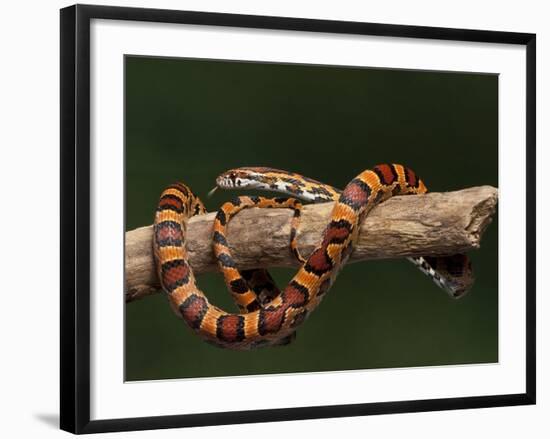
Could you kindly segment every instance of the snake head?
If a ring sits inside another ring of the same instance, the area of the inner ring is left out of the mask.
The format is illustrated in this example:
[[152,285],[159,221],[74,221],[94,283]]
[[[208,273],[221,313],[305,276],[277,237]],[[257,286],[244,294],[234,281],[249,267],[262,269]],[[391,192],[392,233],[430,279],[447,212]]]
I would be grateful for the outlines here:
[[216,187],[210,192],[213,192],[216,188],[225,189],[247,188],[254,189],[269,189],[273,183],[273,179],[265,172],[267,168],[253,167],[248,168],[237,168],[229,170],[223,173],[216,178]]

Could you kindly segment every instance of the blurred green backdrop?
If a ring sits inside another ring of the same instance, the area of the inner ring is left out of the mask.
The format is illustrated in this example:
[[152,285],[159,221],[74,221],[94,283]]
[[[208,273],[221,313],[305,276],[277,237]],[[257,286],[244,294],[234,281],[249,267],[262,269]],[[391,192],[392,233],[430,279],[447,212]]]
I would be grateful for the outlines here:
[[[496,75],[181,59],[171,59],[127,56],[125,76],[126,122],[126,230],[151,224],[160,192],[168,184],[181,179],[201,197],[211,212],[236,193],[219,191],[210,200],[205,196],[219,173],[233,167],[259,165],[291,170],[341,188],[360,171],[381,162],[403,163],[415,170],[424,180],[431,191],[445,191],[486,184],[498,186],[498,79]],[[126,380],[140,380],[300,372],[494,362],[498,361],[498,328],[497,218],[484,235],[481,249],[471,254],[477,280],[469,295],[455,302],[406,260],[366,262],[346,266],[322,304],[299,330],[297,340],[289,346],[245,352],[226,351],[201,342],[172,311],[161,293],[126,306]],[[236,310],[219,274],[211,274],[198,277],[199,285],[212,302],[228,310]],[[295,270],[272,270],[281,287],[285,285]]]

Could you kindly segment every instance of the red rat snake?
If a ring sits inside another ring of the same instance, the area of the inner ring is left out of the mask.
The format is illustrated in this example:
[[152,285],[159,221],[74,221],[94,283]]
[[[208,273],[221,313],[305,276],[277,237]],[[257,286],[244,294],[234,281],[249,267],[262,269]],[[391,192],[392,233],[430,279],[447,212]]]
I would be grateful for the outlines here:
[[[360,222],[374,206],[394,195],[423,194],[428,189],[411,169],[398,164],[382,164],[358,174],[342,191],[295,173],[267,168],[240,168],[228,171],[217,178],[217,188],[256,188],[281,192],[313,202],[335,201],[329,223],[324,231],[320,245],[304,261],[298,253],[295,242],[296,222],[292,224],[291,247],[303,264],[281,293],[276,289],[267,271],[259,269],[239,272],[231,256],[224,233],[226,224],[236,212],[248,206],[271,207],[289,207],[295,209],[295,219],[299,218],[300,204],[295,198],[282,198],[240,197],[222,206],[216,217],[213,236],[215,252],[229,288],[240,309],[241,313],[229,313],[209,303],[205,295],[197,286],[195,277],[189,264],[185,241],[188,218],[206,213],[206,209],[198,197],[183,183],[172,184],[162,192],[155,216],[153,242],[155,261],[159,280],[175,312],[204,340],[220,347],[241,350],[267,345],[286,344],[291,340],[297,328],[318,305],[349,257],[357,240]],[[453,297],[462,297],[473,283],[470,261],[464,255],[408,258]],[[267,287],[261,288],[263,282]]]

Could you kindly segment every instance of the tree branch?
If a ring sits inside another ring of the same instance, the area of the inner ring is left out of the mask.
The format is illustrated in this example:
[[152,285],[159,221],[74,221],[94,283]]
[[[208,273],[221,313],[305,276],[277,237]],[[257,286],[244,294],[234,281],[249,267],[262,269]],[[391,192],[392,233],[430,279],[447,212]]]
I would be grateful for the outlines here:
[[[399,258],[408,256],[456,254],[479,248],[481,236],[495,212],[498,193],[496,188],[489,186],[481,186],[448,193],[431,193],[421,196],[400,196],[394,197],[374,208],[361,225],[358,242],[349,262],[371,259]],[[229,223],[227,237],[235,260],[240,269],[279,267],[295,267],[299,265],[289,249],[290,221],[293,212],[288,209],[269,209],[251,208],[241,212]],[[152,256],[152,225],[126,232],[125,255],[126,285],[126,301],[131,301],[156,292],[159,287]],[[212,251],[211,232],[215,212],[190,218],[186,243],[192,268],[196,274],[218,270]],[[333,203],[304,205],[298,233],[298,243],[301,254],[307,257],[319,243],[322,233],[328,223]]]

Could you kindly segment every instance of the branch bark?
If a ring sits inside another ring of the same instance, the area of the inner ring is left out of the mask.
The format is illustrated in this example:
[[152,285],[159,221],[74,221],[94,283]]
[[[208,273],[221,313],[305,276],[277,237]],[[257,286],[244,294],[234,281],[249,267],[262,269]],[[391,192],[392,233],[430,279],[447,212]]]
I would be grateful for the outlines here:
[[[426,255],[445,255],[462,253],[479,248],[482,234],[491,221],[496,208],[498,193],[496,188],[489,186],[481,186],[448,193],[431,193],[421,196],[402,196],[394,197],[374,208],[362,223],[358,242],[350,258],[350,262],[372,259],[382,259]],[[289,249],[291,209],[267,209],[251,208],[241,212],[229,223],[227,237],[235,260],[240,269],[278,267],[295,267],[299,265]],[[154,267],[152,252],[152,225],[126,232],[125,244],[126,301],[136,300],[158,291],[159,286]],[[218,270],[212,251],[211,230],[215,213],[190,218],[188,229],[187,246],[191,266],[196,274]],[[322,233],[328,223],[333,203],[304,205],[298,233],[299,251],[307,257],[319,243]]]

